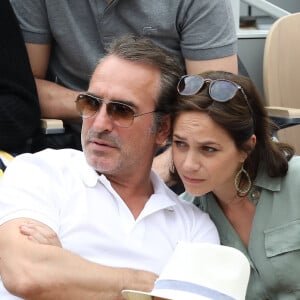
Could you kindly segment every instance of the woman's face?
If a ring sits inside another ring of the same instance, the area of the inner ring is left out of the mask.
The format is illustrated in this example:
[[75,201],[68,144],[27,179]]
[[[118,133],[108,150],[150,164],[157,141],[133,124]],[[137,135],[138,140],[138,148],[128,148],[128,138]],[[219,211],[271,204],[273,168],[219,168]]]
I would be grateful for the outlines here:
[[193,195],[202,195],[212,191],[219,197],[225,192],[234,191],[234,178],[242,163],[246,157],[246,153],[237,149],[231,137],[205,113],[199,112],[183,112],[177,118],[174,124],[173,139],[173,143],[172,147],[174,164],[183,183],[186,191]]

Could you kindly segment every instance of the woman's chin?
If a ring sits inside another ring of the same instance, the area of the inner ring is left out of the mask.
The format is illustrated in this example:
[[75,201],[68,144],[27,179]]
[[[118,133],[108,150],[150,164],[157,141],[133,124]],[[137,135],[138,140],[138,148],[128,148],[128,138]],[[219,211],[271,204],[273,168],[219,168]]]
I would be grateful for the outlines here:
[[186,192],[193,196],[201,196],[209,192],[210,192],[210,190],[206,188],[204,188],[198,185],[194,184],[188,184],[184,183],[184,187]]

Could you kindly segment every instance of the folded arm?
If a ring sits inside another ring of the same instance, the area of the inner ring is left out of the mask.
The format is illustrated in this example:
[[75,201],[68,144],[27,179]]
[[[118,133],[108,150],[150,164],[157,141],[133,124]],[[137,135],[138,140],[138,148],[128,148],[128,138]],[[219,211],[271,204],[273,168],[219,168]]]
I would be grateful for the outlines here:
[[10,293],[29,300],[66,299],[88,299],[117,300],[121,299],[121,289],[139,289],[147,291],[151,290],[157,276],[149,272],[123,268],[116,268],[100,265],[89,261],[64,249],[50,245],[35,243],[28,239],[28,235],[21,234],[19,226],[32,221],[27,219],[17,219],[7,222],[0,226],[0,265],[1,275],[4,285]]

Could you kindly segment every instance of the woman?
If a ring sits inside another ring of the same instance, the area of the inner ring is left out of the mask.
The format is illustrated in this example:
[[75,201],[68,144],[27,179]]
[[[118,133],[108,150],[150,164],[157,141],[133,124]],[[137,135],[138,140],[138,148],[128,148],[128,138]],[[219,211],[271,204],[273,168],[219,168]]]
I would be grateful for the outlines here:
[[251,275],[246,299],[300,299],[300,174],[300,157],[295,157],[291,146],[271,140],[271,134],[273,126],[268,117],[262,101],[255,87],[249,78],[228,73],[212,71],[196,76],[184,76],[178,83],[179,98],[173,117],[173,142],[172,146],[174,166],[174,175],[178,174],[186,190],[182,197],[193,202],[200,208],[209,213],[218,228],[222,244],[239,249],[247,256],[251,264]]

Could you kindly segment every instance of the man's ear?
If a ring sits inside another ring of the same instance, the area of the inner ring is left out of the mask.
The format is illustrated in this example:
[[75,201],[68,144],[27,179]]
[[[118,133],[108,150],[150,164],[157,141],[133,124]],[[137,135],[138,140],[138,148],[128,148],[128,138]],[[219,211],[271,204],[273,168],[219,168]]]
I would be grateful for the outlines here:
[[159,145],[164,145],[169,136],[171,128],[171,124],[170,115],[167,115],[162,117],[163,118],[161,122],[160,126],[158,129],[156,137],[156,143]]

